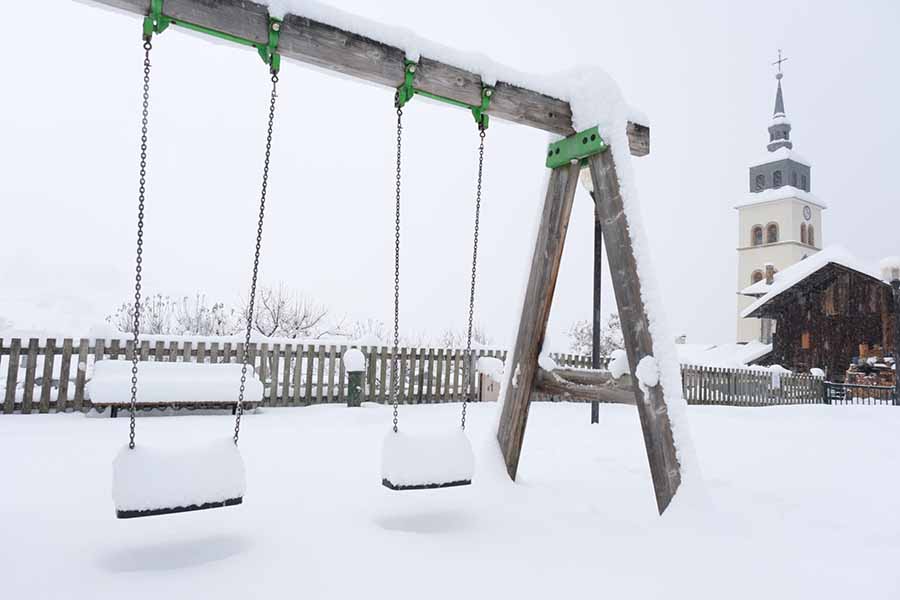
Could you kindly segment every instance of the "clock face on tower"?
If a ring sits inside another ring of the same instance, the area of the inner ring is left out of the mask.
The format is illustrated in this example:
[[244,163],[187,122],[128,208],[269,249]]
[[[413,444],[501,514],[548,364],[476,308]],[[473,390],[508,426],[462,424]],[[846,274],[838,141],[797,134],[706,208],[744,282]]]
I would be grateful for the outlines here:
[[811,208],[808,206],[804,206],[803,211],[803,215],[805,220],[807,221],[811,220],[812,212],[811,213]]

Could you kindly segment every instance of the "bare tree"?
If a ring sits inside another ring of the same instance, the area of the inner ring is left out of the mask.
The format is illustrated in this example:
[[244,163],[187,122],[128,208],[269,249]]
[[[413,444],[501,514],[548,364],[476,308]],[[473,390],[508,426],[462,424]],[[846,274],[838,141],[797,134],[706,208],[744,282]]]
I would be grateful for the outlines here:
[[[448,348],[465,348],[467,340],[467,330],[462,330],[446,329],[439,337],[438,342],[441,347]],[[494,343],[493,339],[480,324],[473,325],[472,340],[473,346],[488,346]]]
[[185,296],[177,306],[175,319],[178,333],[189,335],[209,335],[218,336],[231,335],[242,329],[239,316],[234,309],[225,308],[224,303],[207,304],[205,295],[198,292],[193,298]]
[[[173,327],[176,308],[176,304],[170,297],[159,294],[146,296],[140,306],[140,333],[147,334],[168,334],[179,333]],[[134,302],[124,302],[116,310],[114,314],[107,316],[106,321],[120,331],[126,333],[133,333],[134,315]]]
[[349,335],[352,341],[376,341],[381,344],[387,345],[392,343],[392,337],[387,330],[384,322],[370,319],[358,320],[353,323]]
[[[600,356],[610,356],[613,351],[624,348],[621,324],[618,313],[611,313],[608,317],[606,324],[601,329],[599,352]],[[570,350],[574,353],[588,356],[592,355],[593,337],[593,327],[591,322],[583,319],[572,324],[567,334],[570,339]]]
[[[258,289],[252,324],[255,330],[266,337],[303,338],[319,338],[329,335],[343,335],[342,322],[330,327],[326,325],[327,308],[300,294],[287,290],[282,283],[276,288],[265,286]],[[242,311],[246,318],[249,303],[245,301]]]

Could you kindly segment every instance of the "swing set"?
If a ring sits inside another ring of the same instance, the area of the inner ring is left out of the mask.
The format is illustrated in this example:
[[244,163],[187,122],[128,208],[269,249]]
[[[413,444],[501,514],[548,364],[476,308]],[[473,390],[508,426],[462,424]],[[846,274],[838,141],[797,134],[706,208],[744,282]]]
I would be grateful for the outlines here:
[[[240,0],[169,0],[119,0],[97,0],[143,16],[143,82],[133,329],[134,347],[139,348],[151,61],[152,39],[172,25],[255,48],[269,69],[271,85],[268,122],[243,356],[233,435],[235,455],[239,439],[247,379],[253,375],[249,354],[265,214],[278,82],[282,56],[395,88],[396,152],[392,373],[398,373],[400,302],[400,254],[403,109],[417,95],[469,110],[474,118],[479,139],[465,368],[467,377],[473,377],[471,349],[474,316],[485,138],[492,116],[565,136],[548,147],[545,165],[552,170],[537,236],[516,343],[506,363],[517,374],[506,387],[497,435],[510,478],[515,480],[532,393],[548,390],[575,398],[601,401],[621,398],[621,392],[611,389],[608,374],[597,372],[568,373],[564,370],[545,371],[537,366],[581,167],[589,167],[595,202],[595,217],[603,230],[631,370],[643,357],[654,353],[612,154],[597,128],[574,133],[569,105],[564,101],[503,82],[485,86],[479,75],[424,57],[410,61],[402,50],[321,22],[288,13],[282,20],[269,15],[266,6]],[[393,420],[383,448],[382,485],[392,490],[436,489],[472,484],[474,465],[471,446],[465,435],[468,396],[462,404],[459,430],[444,438],[409,435],[400,431],[398,385],[392,386]],[[659,385],[649,388],[634,387],[659,513],[663,512],[680,486],[681,476],[662,389]],[[126,518],[173,513],[241,504],[243,495],[198,496],[140,509],[117,505],[117,517]],[[139,391],[139,356],[132,353],[128,452],[135,452],[135,417]],[[649,154],[649,129],[628,123],[630,153],[640,156]],[[440,463],[449,452],[458,455],[453,468],[429,472],[429,462]],[[130,484],[152,488],[156,482],[131,475]],[[189,481],[192,473],[182,473],[182,480]]]

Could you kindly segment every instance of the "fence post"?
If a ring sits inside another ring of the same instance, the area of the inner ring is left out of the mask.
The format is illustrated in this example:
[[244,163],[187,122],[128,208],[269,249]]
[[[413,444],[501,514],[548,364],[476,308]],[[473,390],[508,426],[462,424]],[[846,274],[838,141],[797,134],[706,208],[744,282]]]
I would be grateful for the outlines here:
[[365,357],[359,349],[355,348],[350,348],[342,354],[342,363],[348,375],[347,407],[359,407],[361,404],[361,398],[363,390],[363,380],[366,369],[365,361]]
[[891,284],[893,293],[894,307],[894,344],[893,352],[895,368],[895,376],[894,397],[893,406],[900,406],[900,279],[892,279]]

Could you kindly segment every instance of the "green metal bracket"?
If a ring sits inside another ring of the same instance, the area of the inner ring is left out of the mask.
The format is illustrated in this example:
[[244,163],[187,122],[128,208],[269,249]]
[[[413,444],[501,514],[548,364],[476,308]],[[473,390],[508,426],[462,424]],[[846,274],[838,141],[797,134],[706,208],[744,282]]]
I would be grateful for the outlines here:
[[472,105],[450,98],[434,94],[415,88],[414,83],[417,65],[414,61],[404,60],[404,67],[405,71],[403,84],[396,89],[395,106],[402,109],[416,94],[441,102],[471,110],[479,129],[487,129],[489,122],[489,118],[486,112],[493,94],[493,88],[483,85],[481,105]]
[[482,102],[480,106],[476,107],[472,107],[471,111],[480,129],[487,129],[489,125],[489,116],[486,112],[489,106],[493,93],[493,88],[484,86],[482,90]]
[[263,61],[270,66],[270,70],[274,74],[280,70],[280,56],[277,52],[281,27],[281,20],[269,17],[268,38],[267,43],[261,43],[213,29],[167,16],[163,12],[163,0],[151,0],[150,10],[143,23],[143,36],[145,40],[150,40],[153,34],[161,33],[172,24],[197,32],[235,43],[256,48]]
[[151,0],[150,9],[148,14],[143,21],[143,36],[145,40],[150,40],[154,33],[160,34],[168,27],[171,22],[169,18],[162,14],[162,10],[163,0]]
[[593,127],[553,143],[549,145],[546,166],[551,169],[566,165],[577,159],[582,165],[586,164],[588,157],[604,152],[609,148],[600,135],[598,127]]

